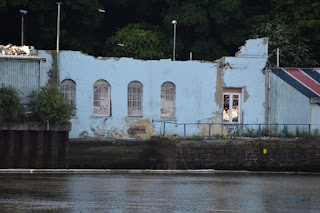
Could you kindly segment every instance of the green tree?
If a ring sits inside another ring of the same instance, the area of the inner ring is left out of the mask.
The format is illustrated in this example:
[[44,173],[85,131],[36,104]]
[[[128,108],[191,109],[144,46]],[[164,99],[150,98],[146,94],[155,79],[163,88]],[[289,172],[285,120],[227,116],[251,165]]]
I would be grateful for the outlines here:
[[[21,21],[20,9],[24,9],[29,12],[25,15],[25,44],[34,46],[38,49],[56,49],[56,43],[57,11],[57,6],[56,1],[44,0],[0,0],[0,20],[1,32],[4,32],[0,39],[1,43],[11,43],[19,45],[20,43]],[[93,54],[101,54],[104,41],[104,37],[100,31],[102,31],[102,21],[104,17],[104,13],[99,13],[97,9],[102,8],[98,0],[83,0],[79,1],[75,0],[62,0],[61,13],[60,49],[75,50],[80,50],[86,53]]]
[[276,65],[276,48],[280,48],[280,66],[290,67],[313,66],[319,64],[313,59],[313,55],[310,52],[310,47],[307,45],[308,41],[306,38],[300,36],[291,29],[290,29],[284,25],[280,24],[274,25],[276,24],[266,23],[267,24],[262,24],[254,30],[254,38],[261,37],[269,37],[269,65],[272,66]]
[[209,60],[210,61],[217,59],[225,55],[229,55],[233,54],[238,50],[239,46],[243,45],[250,33],[249,28],[255,21],[257,15],[265,15],[269,6],[263,0],[258,0],[254,2],[245,0],[202,0],[198,1],[186,0],[168,0],[168,9],[164,11],[163,24],[171,31],[172,27],[171,22],[174,19],[178,21],[177,30],[177,36],[183,45],[183,48],[180,59],[188,59],[189,53],[191,50],[195,59]]
[[[254,1],[246,0],[201,0],[197,1],[187,0],[142,0],[138,1],[120,0],[62,0],[61,13],[61,26],[60,49],[80,50],[86,53],[94,55],[101,55],[105,47],[106,38],[114,37],[117,31],[131,24],[140,23],[149,23],[148,27],[143,26],[142,30],[159,32],[169,46],[165,48],[170,52],[163,57],[168,58],[172,56],[172,46],[173,28],[171,23],[172,19],[178,20],[177,33],[178,46],[176,51],[178,60],[184,60],[189,58],[189,52],[193,51],[193,58],[203,60],[214,60],[222,56],[234,54],[249,36],[249,28],[269,12],[271,0],[258,0]],[[56,39],[56,30],[57,10],[56,1],[44,0],[0,0],[0,26],[3,33],[0,38],[0,43],[4,44],[11,43],[20,44],[20,30],[21,16],[18,9],[25,9],[29,11],[25,18],[25,32],[26,44],[34,46],[38,49],[55,49]],[[316,15],[308,15],[315,17],[305,26],[312,26],[317,30]],[[305,0],[301,2],[313,2],[312,6],[313,10],[317,10],[316,0]],[[106,13],[98,13],[97,8],[104,8]],[[309,37],[310,43],[316,40]],[[311,11],[307,14],[316,14]],[[297,5],[302,3],[294,1]],[[158,27],[154,31],[154,25]],[[108,56],[111,50],[107,50]],[[313,51],[318,51],[314,47]]]
[[107,56],[120,57],[130,57],[140,59],[155,59],[168,58],[170,48],[169,45],[170,44],[162,33],[157,29],[148,29],[139,24],[131,24],[118,30],[115,35],[107,39],[105,47],[105,53]]
[[29,103],[29,107],[32,113],[32,120],[46,124],[49,120],[50,124],[59,125],[68,123],[71,118],[75,115],[75,111],[76,109],[74,105],[68,102],[64,96],[55,86],[51,85],[46,86],[41,88],[40,92],[33,91],[29,96],[30,99]]
[[19,121],[21,122],[26,120],[26,116],[24,107],[21,103],[21,99],[17,90],[12,87],[1,87],[0,90],[0,121],[5,122],[15,122]]
[[[319,46],[320,44],[320,4],[318,0],[271,0],[271,11],[266,15],[261,17],[260,22],[253,28],[255,29],[259,28],[260,34],[269,35],[271,48],[274,48],[273,44],[277,45],[280,49],[282,59],[280,65],[285,66],[296,66],[309,67],[319,64],[320,52]],[[274,62],[274,58],[270,60]],[[271,56],[275,54],[272,52]],[[254,33],[256,36],[257,32]],[[263,29],[265,27],[268,29]]]

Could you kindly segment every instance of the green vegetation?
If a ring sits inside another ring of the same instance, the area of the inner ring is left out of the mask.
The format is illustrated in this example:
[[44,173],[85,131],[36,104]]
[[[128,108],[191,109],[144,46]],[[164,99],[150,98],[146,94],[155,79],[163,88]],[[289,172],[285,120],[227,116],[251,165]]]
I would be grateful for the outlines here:
[[29,105],[30,111],[31,109],[32,115],[31,113],[32,120],[40,122],[43,124],[46,124],[48,120],[52,124],[59,125],[68,123],[71,117],[75,115],[75,111],[76,109],[74,105],[68,102],[64,96],[56,87],[51,85],[46,86],[41,88],[40,92],[33,91],[29,96],[30,100]]
[[26,109],[21,103],[21,99],[17,90],[12,87],[0,87],[0,124],[7,122],[39,122],[45,125],[48,120],[51,124],[59,126],[59,125],[69,123],[70,118],[75,115],[75,111],[76,109],[74,105],[68,102],[64,96],[55,86],[48,85],[41,88],[40,92],[33,91],[29,96],[30,100],[27,107],[31,113],[26,113]]
[[314,66],[318,65],[318,61],[314,60],[314,55],[310,51],[311,47],[307,44],[308,40],[304,37],[300,37],[297,33],[289,29],[287,25],[281,24],[264,23],[254,30],[254,38],[265,37],[269,37],[269,66],[276,66],[276,56],[277,48],[281,49],[280,50],[280,58],[281,66],[288,67],[299,67],[307,65],[310,66]]
[[207,138],[201,135],[194,135],[192,136],[188,136],[187,135],[186,140],[203,140]]
[[243,136],[246,137],[250,137],[254,138],[258,137],[259,132],[257,132],[259,131],[252,128],[248,128],[247,127],[246,132],[243,133]]
[[216,134],[215,133],[214,138],[218,140],[219,139],[225,139],[225,137],[224,136],[219,134]]
[[131,24],[118,30],[115,35],[107,39],[105,48],[105,52],[107,56],[120,57],[130,57],[140,59],[158,59],[165,58],[166,55],[168,55],[168,51],[171,50],[171,44],[169,47],[170,42],[166,38],[163,33],[158,30],[154,29],[147,29],[147,26],[144,27],[139,24]]
[[[270,65],[275,64],[275,48],[280,47],[280,66],[313,66],[319,63],[320,53],[320,6],[319,0],[259,0],[255,1],[241,0],[201,0],[197,1],[187,0],[151,0],[132,1],[124,0],[65,0],[61,7],[61,32],[60,49],[80,50],[91,55],[123,56],[146,59],[172,58],[172,47],[173,27],[171,23],[173,19],[177,20],[177,60],[185,60],[189,58],[189,52],[193,52],[193,59],[213,61],[226,55],[233,55],[249,36],[270,36]],[[29,11],[25,17],[25,34],[26,44],[34,46],[38,49],[55,49],[56,28],[57,6],[55,1],[45,0],[0,0],[0,25],[3,32],[0,39],[0,44],[20,44],[20,29],[21,17],[18,10],[23,9]],[[104,8],[106,13],[99,13],[97,8]],[[126,45],[124,47],[118,46],[118,43]]]
[[10,122],[25,121],[27,117],[25,111],[24,107],[21,103],[21,99],[17,90],[12,87],[1,87],[0,90],[0,122]]

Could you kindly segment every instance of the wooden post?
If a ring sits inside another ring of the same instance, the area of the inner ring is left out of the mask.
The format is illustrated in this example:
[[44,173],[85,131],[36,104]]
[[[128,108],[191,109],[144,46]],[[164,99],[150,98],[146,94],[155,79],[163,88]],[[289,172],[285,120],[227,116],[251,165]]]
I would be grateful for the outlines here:
[[280,63],[279,59],[280,61],[279,56],[279,48],[277,48],[277,67],[279,67],[279,61]]

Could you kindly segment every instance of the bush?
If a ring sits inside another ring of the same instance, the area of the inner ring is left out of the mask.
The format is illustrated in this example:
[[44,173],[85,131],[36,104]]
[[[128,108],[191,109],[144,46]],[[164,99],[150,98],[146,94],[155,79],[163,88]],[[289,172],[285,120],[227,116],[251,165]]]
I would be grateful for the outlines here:
[[21,121],[21,122],[26,120],[27,116],[26,117],[24,106],[20,103],[21,99],[17,90],[12,87],[8,86],[10,87],[1,87],[0,90],[0,121],[3,122],[14,122]]
[[51,124],[59,126],[59,125],[68,123],[72,116],[74,116],[76,109],[74,105],[68,102],[64,96],[56,87],[51,85],[46,86],[41,88],[40,92],[33,91],[29,96],[30,99],[29,106],[32,113],[32,120],[46,124],[48,120]]

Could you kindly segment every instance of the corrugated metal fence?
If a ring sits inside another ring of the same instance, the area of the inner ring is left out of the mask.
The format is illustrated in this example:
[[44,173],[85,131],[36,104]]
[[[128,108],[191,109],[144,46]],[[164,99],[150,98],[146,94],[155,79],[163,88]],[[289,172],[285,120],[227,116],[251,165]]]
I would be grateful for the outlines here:
[[39,90],[40,86],[40,66],[41,60],[10,59],[6,58],[0,58],[0,86],[12,86],[20,92],[20,96],[23,104],[27,104],[27,96],[34,90]]

